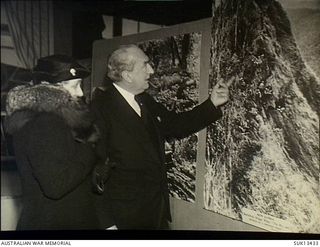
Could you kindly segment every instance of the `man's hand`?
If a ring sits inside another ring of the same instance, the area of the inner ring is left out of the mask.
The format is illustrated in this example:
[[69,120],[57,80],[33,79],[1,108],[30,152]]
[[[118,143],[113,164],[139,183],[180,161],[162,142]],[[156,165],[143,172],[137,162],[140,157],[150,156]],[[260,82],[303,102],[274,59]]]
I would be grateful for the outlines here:
[[220,106],[226,103],[229,99],[229,87],[235,79],[235,77],[232,77],[232,78],[225,82],[224,81],[223,79],[220,79],[217,84],[213,87],[213,90],[211,94],[211,100],[212,102],[215,106],[216,107]]

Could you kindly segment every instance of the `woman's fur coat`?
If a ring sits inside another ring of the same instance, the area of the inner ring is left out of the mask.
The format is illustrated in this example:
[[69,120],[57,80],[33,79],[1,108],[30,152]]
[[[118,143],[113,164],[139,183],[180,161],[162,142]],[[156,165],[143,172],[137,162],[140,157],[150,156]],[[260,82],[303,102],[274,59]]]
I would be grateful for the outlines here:
[[53,113],[61,117],[72,130],[76,140],[84,142],[87,141],[95,142],[98,137],[98,131],[93,122],[93,117],[84,101],[71,97],[68,91],[59,85],[43,84],[33,86],[25,86],[25,85],[16,87],[9,91],[7,98],[6,108],[7,114],[6,128],[8,133],[12,134],[19,130],[27,123],[39,114],[44,112],[49,113]]

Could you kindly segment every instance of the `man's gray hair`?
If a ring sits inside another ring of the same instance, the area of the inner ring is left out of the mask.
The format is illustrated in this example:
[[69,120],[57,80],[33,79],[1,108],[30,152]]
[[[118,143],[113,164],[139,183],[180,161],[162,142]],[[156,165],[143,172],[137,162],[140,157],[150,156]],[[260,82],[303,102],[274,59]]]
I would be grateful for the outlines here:
[[129,56],[129,50],[133,48],[140,48],[137,46],[132,44],[130,45],[123,45],[121,46],[110,55],[108,62],[108,77],[116,82],[122,80],[122,75],[120,74],[124,71],[132,71],[134,67],[135,63],[135,59],[131,56]]

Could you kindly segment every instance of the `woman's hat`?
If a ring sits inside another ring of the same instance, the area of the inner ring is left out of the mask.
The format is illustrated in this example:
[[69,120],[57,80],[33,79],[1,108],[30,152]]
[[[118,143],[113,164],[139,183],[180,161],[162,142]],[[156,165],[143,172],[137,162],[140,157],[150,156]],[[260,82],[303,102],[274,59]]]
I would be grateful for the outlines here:
[[34,79],[38,82],[42,81],[46,81],[51,83],[55,83],[68,80],[80,78],[84,78],[90,75],[90,71],[86,68],[81,65],[73,58],[66,55],[53,55],[38,59],[38,64],[34,67],[33,72]]

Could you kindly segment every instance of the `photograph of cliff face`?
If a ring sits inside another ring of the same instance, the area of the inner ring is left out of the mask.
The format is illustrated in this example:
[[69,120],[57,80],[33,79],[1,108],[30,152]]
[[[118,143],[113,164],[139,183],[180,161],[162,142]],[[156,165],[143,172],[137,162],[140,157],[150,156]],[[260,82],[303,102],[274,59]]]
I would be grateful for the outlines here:
[[[201,37],[201,33],[188,33],[160,39],[151,40],[137,44],[147,54],[153,67],[155,72],[149,81],[150,85],[148,91],[157,101],[161,103],[169,109],[176,112],[180,112],[192,109],[199,101],[200,63]],[[182,139],[167,140],[166,145],[166,163],[168,170],[168,178],[170,195],[176,198],[192,202],[195,202],[195,187],[196,161],[198,141],[197,134],[194,134]]]
[[[292,32],[291,24],[285,11],[278,2],[271,0],[262,1],[248,0],[228,0],[223,2],[221,7],[214,8],[214,15],[212,25],[212,67],[209,84],[211,89],[221,77],[226,79],[237,75],[237,79],[230,87],[230,101],[223,107],[224,117],[207,129],[206,158],[206,170],[204,188],[204,208],[267,230],[277,232],[295,232],[320,233],[319,156],[319,126],[320,80],[303,59]],[[314,27],[314,31],[319,33],[318,27]]]

